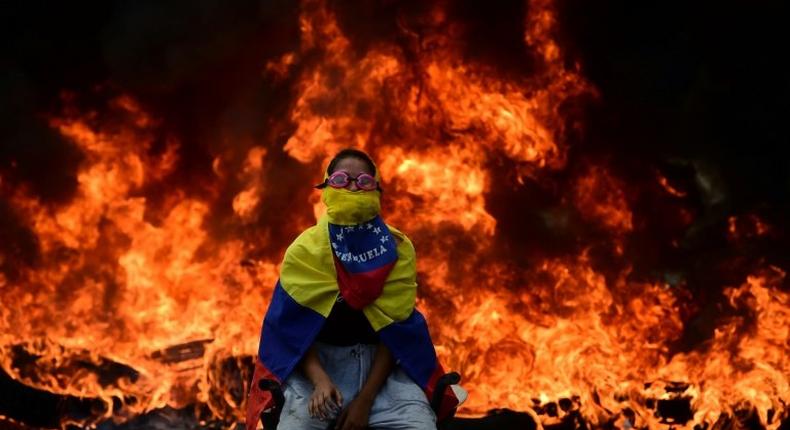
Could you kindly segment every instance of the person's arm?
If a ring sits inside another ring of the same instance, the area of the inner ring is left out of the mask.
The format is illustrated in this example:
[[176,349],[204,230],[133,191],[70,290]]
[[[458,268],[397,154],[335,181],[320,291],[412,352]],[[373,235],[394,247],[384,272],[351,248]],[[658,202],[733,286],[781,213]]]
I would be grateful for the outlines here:
[[337,422],[336,429],[348,430],[365,429],[368,424],[369,414],[376,396],[394,368],[394,359],[389,349],[381,342],[379,342],[376,349],[371,367],[366,381],[356,398],[353,399],[349,405],[342,413]]
[[315,346],[311,345],[300,363],[300,368],[304,374],[314,384],[314,390],[309,402],[308,409],[311,416],[323,419],[328,419],[334,407],[338,408],[342,407],[342,395],[324,369],[320,362]]

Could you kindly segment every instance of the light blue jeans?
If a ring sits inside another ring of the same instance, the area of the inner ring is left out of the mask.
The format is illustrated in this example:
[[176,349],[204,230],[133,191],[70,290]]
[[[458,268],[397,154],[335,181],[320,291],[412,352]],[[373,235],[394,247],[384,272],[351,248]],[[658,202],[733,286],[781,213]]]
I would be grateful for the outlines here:
[[[380,390],[372,406],[369,417],[369,426],[376,429],[411,430],[436,430],[436,419],[423,390],[397,365]],[[371,366],[376,347],[375,345],[358,345],[346,347],[334,346],[316,342],[315,346],[324,369],[341,392],[345,407],[357,395],[365,382]],[[297,370],[292,373],[283,384],[285,401],[277,430],[301,430],[306,429],[325,430],[329,422],[310,417],[308,410],[309,399],[313,391],[313,385]]]

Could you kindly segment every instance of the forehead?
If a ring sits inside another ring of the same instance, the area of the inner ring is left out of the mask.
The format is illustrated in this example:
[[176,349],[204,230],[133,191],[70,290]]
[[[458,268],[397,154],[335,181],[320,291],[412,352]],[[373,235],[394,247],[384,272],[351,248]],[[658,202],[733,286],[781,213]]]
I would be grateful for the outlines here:
[[360,173],[366,173],[370,174],[372,173],[368,167],[367,163],[364,161],[355,157],[348,157],[340,160],[336,165],[334,171],[342,170],[346,171],[352,175],[356,175]]

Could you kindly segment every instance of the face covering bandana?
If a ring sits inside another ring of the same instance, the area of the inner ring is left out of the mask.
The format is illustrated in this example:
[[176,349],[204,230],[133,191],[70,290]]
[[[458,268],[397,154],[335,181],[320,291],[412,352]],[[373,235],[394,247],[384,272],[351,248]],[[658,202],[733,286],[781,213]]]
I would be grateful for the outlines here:
[[327,187],[322,190],[322,199],[328,208],[327,215],[330,223],[338,225],[356,225],[373,219],[380,213],[380,191],[352,191],[345,189],[339,189]]

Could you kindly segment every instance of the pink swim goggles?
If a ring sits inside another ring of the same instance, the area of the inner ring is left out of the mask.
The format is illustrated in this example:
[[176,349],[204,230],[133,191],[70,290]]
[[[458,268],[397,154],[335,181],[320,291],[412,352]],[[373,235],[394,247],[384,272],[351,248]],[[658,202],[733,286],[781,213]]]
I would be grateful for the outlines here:
[[327,186],[339,189],[348,187],[350,183],[355,182],[358,188],[365,191],[370,191],[380,189],[377,180],[371,175],[366,173],[362,173],[355,177],[350,176],[348,172],[340,170],[331,174],[323,183],[316,186],[318,188],[323,188]]

